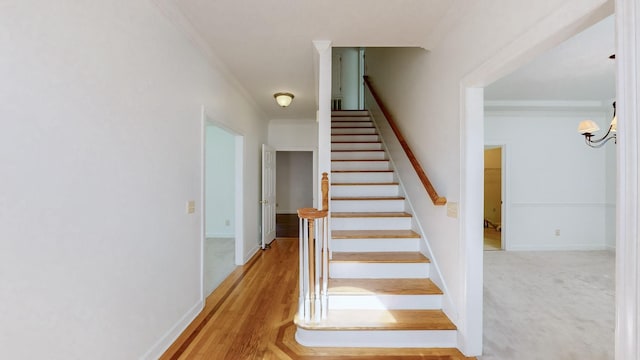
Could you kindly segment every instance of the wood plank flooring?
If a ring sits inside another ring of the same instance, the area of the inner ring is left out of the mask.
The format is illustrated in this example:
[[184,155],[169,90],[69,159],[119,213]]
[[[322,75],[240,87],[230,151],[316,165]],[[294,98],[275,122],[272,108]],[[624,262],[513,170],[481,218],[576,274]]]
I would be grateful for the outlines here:
[[207,299],[205,308],[201,313],[166,352],[160,359],[262,359],[305,360],[328,359],[342,360],[353,359],[398,359],[407,360],[414,359],[451,360],[466,359],[457,349],[398,349],[344,348],[311,348],[300,345],[294,339],[296,327],[291,323],[297,309],[298,283],[297,269],[298,251],[298,238],[278,238],[269,250],[256,254],[247,265],[237,268]]
[[299,219],[297,214],[276,214],[276,237],[299,237]]

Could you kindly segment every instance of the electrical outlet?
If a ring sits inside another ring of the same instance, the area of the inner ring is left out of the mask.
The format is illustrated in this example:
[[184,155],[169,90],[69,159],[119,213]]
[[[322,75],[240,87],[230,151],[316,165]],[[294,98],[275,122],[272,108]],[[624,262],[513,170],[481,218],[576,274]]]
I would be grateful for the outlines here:
[[226,220],[225,221],[225,226],[230,226],[230,220],[228,219]]
[[189,200],[187,203],[187,214],[191,214],[195,212],[195,201],[193,200]]
[[560,229],[556,229],[555,232],[555,236],[560,236]]

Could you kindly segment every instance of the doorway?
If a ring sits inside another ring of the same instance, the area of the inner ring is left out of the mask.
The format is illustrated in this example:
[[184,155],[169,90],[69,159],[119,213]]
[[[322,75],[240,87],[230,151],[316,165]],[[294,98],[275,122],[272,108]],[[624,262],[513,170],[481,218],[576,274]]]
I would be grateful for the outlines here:
[[365,48],[341,47],[333,47],[332,52],[332,110],[364,110],[364,81],[363,77],[365,72]]
[[485,146],[484,157],[484,249],[486,251],[504,250],[504,243],[502,239],[503,219],[503,212],[502,208],[503,200],[503,146]]
[[285,237],[299,237],[297,210],[300,208],[314,207],[314,197],[313,160],[314,155],[312,151],[276,151],[276,237],[280,238]]
[[205,298],[215,290],[226,277],[234,270],[236,266],[242,264],[242,183],[243,137],[214,122],[204,115],[203,178],[202,220],[203,228],[203,240],[202,244],[203,294]]

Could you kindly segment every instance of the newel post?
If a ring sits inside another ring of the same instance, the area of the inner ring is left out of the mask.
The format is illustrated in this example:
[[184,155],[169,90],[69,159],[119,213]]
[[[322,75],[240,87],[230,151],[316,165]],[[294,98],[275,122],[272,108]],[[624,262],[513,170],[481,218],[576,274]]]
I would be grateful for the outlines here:
[[328,198],[329,186],[328,173],[323,171],[322,176],[321,182],[322,200],[322,210],[324,211],[328,211],[329,206],[328,205]]

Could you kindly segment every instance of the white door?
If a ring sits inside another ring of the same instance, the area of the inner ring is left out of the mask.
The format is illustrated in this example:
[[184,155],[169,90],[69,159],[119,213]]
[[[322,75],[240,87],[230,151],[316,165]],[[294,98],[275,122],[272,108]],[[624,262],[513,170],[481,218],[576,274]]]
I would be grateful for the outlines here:
[[276,233],[276,151],[268,145],[263,144],[262,149],[262,198],[261,202],[262,206],[262,249],[264,249],[275,239]]

